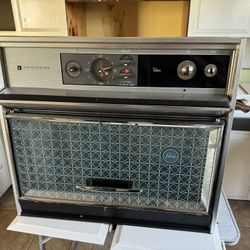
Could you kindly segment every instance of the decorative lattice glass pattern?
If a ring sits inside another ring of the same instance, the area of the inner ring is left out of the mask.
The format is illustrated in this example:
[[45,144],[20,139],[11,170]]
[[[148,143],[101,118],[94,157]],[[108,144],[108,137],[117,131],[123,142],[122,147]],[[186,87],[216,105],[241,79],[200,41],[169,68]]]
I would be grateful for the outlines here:
[[[198,211],[203,212],[208,210],[211,186],[221,132],[221,126],[191,126],[133,124],[129,123],[73,122],[9,118],[9,124],[17,173],[22,196],[58,199],[63,200],[71,200],[75,202],[87,202],[125,206],[147,207],[168,210]],[[79,190],[77,186],[86,185],[86,178],[97,178],[121,180],[129,180],[133,182],[133,188],[140,189],[141,193],[122,193],[87,191]]]

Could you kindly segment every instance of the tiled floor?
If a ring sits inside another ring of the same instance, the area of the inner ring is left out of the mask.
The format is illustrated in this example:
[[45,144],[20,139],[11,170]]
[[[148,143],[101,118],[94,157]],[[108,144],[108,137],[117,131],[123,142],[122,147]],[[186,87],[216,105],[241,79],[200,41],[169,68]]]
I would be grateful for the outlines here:
[[[0,250],[38,250],[38,237],[31,235],[22,233],[10,232],[6,230],[6,228],[14,218],[16,215],[15,206],[13,198],[12,190],[10,188],[1,199],[0,197]],[[239,243],[234,247],[227,247],[227,249],[234,250],[250,250],[250,201],[241,201],[231,200],[230,203],[238,224],[240,228],[241,234],[241,238]],[[72,242],[58,239],[53,239],[46,244],[46,250],[69,250]],[[109,250],[112,239],[112,235],[109,235],[106,241],[105,246],[101,246],[79,243],[76,250]]]
[[[16,215],[15,205],[11,188],[0,198],[0,250],[39,250],[38,237],[28,234],[7,231],[6,229],[7,227],[15,217]],[[70,250],[72,242],[70,241],[58,239],[52,239],[46,243],[46,250]],[[112,239],[112,235],[108,235],[107,240],[106,238],[105,246],[91,245],[93,244],[78,243],[77,250],[108,250],[110,247]]]
[[234,200],[230,200],[229,202],[231,206],[232,210],[238,225],[240,229],[241,237],[239,243],[234,247],[228,247],[228,249],[242,250],[250,250],[250,201],[244,201]]

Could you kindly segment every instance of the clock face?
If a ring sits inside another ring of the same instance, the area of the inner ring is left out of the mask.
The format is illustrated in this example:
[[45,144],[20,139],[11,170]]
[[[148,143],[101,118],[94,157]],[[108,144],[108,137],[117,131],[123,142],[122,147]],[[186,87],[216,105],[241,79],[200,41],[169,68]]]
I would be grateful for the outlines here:
[[100,82],[103,82],[109,80],[112,76],[113,71],[113,67],[111,63],[108,59],[104,58],[96,58],[92,63],[90,69],[90,71],[94,79]]
[[85,85],[115,86],[137,86],[137,57],[132,55],[108,54],[82,54],[61,54],[61,60],[63,64],[62,72],[63,74],[63,80],[64,84]]

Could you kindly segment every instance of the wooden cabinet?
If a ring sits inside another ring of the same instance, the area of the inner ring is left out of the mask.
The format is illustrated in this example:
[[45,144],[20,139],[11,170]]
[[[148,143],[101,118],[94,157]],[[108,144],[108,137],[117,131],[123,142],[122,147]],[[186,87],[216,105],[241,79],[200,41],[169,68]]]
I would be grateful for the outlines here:
[[126,0],[116,1],[117,0],[94,1],[82,0],[84,1],[66,0],[2,0],[0,3],[0,35],[44,36],[68,36],[107,37],[174,37],[187,36],[187,31],[190,0],[162,0],[130,1]]
[[0,35],[11,35],[34,36],[67,36],[67,27],[65,5],[65,1],[63,0],[2,0],[0,4]]
[[16,31],[25,33],[25,35],[63,35],[67,35],[66,20],[65,8],[65,4],[63,0],[12,0],[12,5],[15,23]]
[[48,36],[68,36],[109,37],[172,37],[189,36],[250,37],[250,0],[239,0],[235,1],[231,0],[153,0],[130,1],[122,0],[118,1],[114,0],[97,1],[79,0],[0,0],[0,35]]
[[175,37],[186,36],[187,31],[189,8],[189,1],[171,1],[167,0],[159,1],[152,0],[148,1],[116,1],[109,0],[105,1],[66,1],[66,7],[68,27],[68,34],[75,36],[102,37],[168,37],[170,36]]
[[250,37],[250,0],[236,0],[238,1],[230,0],[191,0],[190,9],[189,23],[188,28],[188,36],[206,36],[229,37]]
[[15,31],[15,27],[13,15],[12,8],[10,0],[1,0],[0,3],[0,31]]

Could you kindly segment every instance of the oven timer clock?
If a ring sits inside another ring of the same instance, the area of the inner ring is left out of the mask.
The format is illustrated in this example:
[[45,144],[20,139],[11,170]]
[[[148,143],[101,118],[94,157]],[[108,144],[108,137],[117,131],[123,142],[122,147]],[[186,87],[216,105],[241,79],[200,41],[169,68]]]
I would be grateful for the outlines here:
[[88,84],[102,84],[119,85],[134,84],[134,80],[136,71],[136,62],[133,62],[133,57],[129,55],[123,55],[118,57],[113,55],[107,56],[99,55],[101,56],[92,56],[89,58],[82,58],[84,57],[76,58],[72,58],[71,60],[67,61],[65,67],[65,71],[68,77],[72,79],[72,81],[77,81],[77,79],[82,80],[83,77],[86,82],[87,79]]

